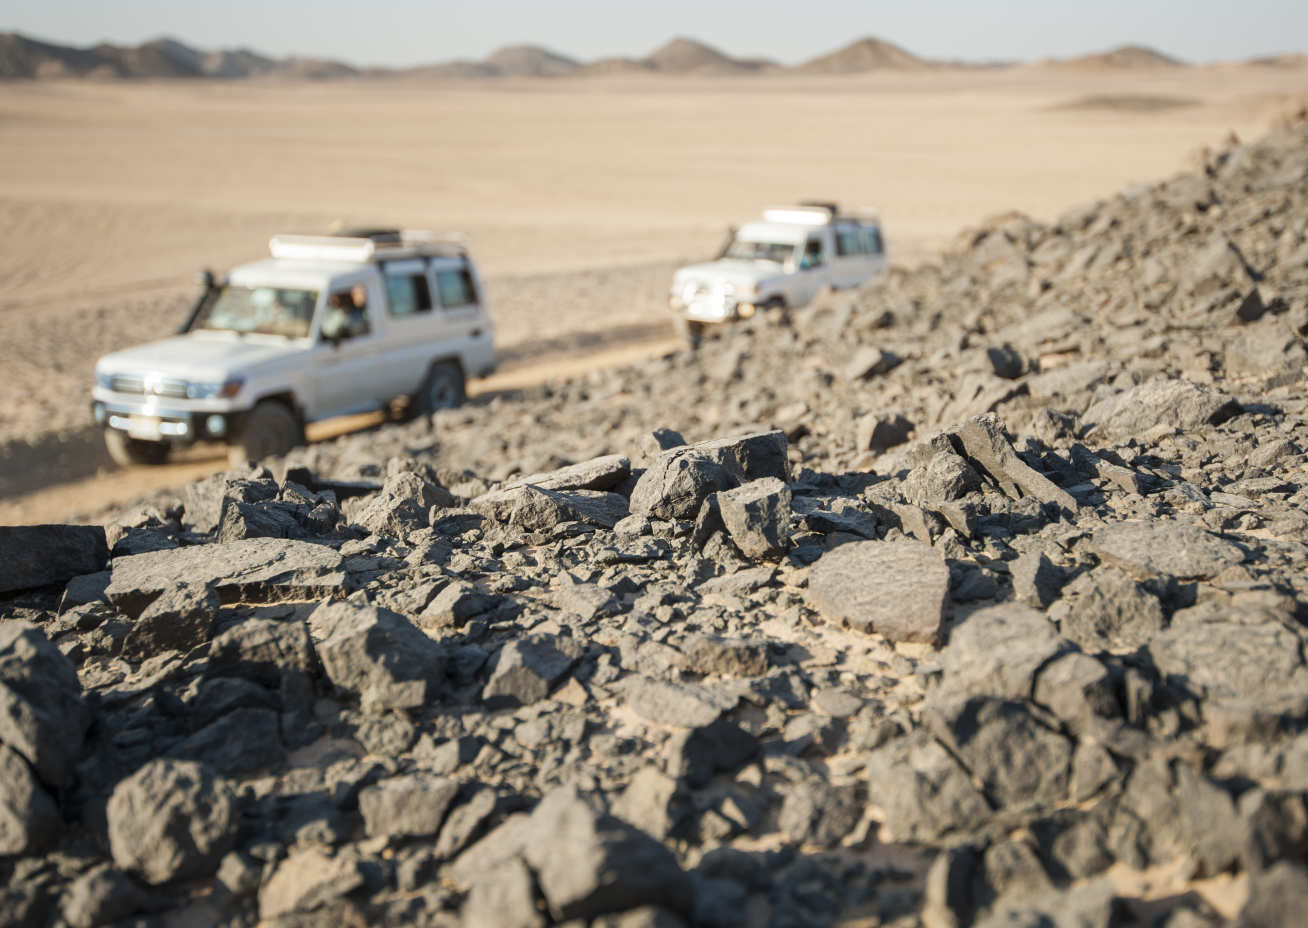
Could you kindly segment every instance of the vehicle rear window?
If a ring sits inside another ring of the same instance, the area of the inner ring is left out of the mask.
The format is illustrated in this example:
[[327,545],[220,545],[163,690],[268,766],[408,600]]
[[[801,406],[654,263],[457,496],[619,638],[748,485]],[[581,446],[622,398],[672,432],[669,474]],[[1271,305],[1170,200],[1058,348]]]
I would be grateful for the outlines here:
[[864,253],[864,245],[857,231],[853,229],[838,229],[836,235],[836,251],[838,256],[852,256]]
[[432,307],[431,293],[426,276],[422,274],[387,274],[386,281],[388,303],[390,314],[396,317],[402,317],[430,311]]
[[476,289],[469,272],[466,268],[438,271],[436,277],[437,287],[442,308],[449,309],[475,304],[477,300]]

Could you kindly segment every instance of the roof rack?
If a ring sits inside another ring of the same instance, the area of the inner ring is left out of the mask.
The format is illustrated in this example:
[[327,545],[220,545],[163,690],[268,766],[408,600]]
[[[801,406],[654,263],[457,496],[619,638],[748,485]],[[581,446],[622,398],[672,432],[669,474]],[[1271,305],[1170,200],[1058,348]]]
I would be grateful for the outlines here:
[[269,250],[273,258],[359,263],[413,257],[466,256],[466,241],[460,233],[439,236],[428,230],[406,229],[368,228],[348,230],[348,234],[319,235],[277,234],[270,239]]
[[822,203],[806,202],[791,206],[779,206],[766,208],[763,213],[765,221],[780,223],[786,223],[817,226],[829,224],[835,217],[837,211],[835,203]]

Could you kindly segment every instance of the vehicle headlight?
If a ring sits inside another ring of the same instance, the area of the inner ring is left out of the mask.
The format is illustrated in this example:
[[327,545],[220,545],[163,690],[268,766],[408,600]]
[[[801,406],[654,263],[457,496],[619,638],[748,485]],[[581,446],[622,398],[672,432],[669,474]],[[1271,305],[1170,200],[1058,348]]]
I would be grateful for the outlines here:
[[193,399],[231,398],[237,395],[244,383],[244,378],[236,377],[220,383],[189,383],[187,387],[187,397]]
[[95,375],[95,382],[97,387],[103,389],[108,390],[112,389],[112,384],[113,378],[111,374],[97,371]]

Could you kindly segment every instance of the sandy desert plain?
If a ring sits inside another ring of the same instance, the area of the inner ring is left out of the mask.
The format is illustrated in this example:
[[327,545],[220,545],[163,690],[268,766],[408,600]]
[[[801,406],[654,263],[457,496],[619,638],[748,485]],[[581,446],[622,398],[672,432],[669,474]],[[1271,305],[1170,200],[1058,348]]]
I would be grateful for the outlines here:
[[334,222],[403,224],[465,233],[486,278],[504,363],[498,380],[472,387],[485,392],[667,349],[673,343],[665,289],[676,264],[711,253],[729,223],[748,220],[764,205],[816,196],[880,209],[894,261],[925,261],[969,224],[1010,209],[1049,220],[1068,208],[1181,170],[1199,150],[1233,133],[1251,139],[1308,90],[1308,68],[1231,65],[1144,71],[1079,71],[1039,67],[819,76],[539,78],[476,82],[399,79],[326,82],[42,82],[0,84],[0,489],[0,523],[57,521],[222,467],[222,459],[199,457],[155,471],[111,474],[85,410],[94,359],[105,352],[163,334],[175,326],[194,294],[196,270],[258,258],[275,231],[322,232]]

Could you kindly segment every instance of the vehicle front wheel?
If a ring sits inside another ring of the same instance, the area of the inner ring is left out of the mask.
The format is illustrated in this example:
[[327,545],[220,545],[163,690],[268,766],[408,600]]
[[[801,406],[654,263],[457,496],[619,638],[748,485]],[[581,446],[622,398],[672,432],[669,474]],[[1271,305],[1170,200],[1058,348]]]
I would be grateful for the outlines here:
[[678,316],[676,323],[678,333],[686,342],[692,350],[698,349],[703,339],[706,327],[704,323],[683,318]]
[[433,364],[414,398],[414,404],[420,414],[429,415],[441,409],[454,408],[461,405],[466,398],[466,389],[464,376],[460,365],[450,360]]
[[141,466],[156,466],[165,464],[171,449],[169,443],[135,439],[119,429],[107,428],[103,434],[107,451],[114,463],[122,467]]
[[234,468],[244,467],[251,461],[258,461],[271,456],[284,455],[303,440],[300,424],[294,413],[282,403],[275,401],[264,401],[256,405],[247,418],[241,431],[229,442],[228,453],[229,465]]

